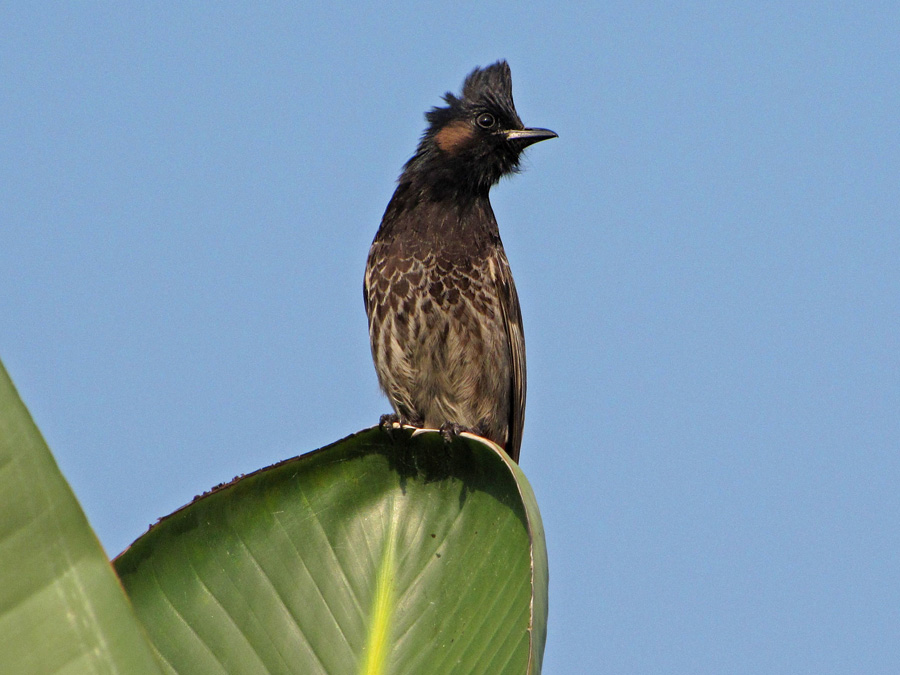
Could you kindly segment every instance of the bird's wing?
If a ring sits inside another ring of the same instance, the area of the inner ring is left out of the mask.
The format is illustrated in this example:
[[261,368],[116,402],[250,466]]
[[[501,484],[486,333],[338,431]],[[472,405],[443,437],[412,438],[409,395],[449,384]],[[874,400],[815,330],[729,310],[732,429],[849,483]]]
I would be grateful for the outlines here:
[[371,246],[367,259],[366,267],[363,286],[363,300],[369,323],[371,330],[371,323],[374,312],[378,303],[378,296],[376,288],[376,278],[379,274],[380,269],[377,263],[379,259],[383,258],[381,251],[383,247],[382,243],[376,240]]
[[525,346],[521,312],[518,297],[506,256],[501,249],[498,268],[495,278],[505,331],[507,337],[511,364],[511,380],[507,448],[507,452],[514,461],[518,461],[523,431],[526,394],[526,369]]

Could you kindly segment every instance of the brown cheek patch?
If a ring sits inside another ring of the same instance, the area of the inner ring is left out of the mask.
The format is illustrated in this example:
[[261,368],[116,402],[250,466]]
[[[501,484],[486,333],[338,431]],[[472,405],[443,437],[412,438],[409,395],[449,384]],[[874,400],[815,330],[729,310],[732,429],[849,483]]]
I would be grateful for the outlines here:
[[438,146],[441,150],[450,154],[454,154],[471,140],[474,132],[468,122],[458,121],[450,124],[442,129],[436,134],[435,140]]

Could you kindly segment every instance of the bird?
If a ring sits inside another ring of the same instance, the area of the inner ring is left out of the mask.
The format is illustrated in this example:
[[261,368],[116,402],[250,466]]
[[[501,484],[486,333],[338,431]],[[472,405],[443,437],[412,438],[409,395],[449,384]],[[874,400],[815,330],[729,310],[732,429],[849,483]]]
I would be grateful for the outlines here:
[[465,78],[460,95],[447,92],[442,99],[447,105],[435,107],[425,114],[427,126],[412,157],[405,163],[371,246],[365,270],[364,295],[372,355],[378,380],[395,413],[383,416],[382,425],[397,423],[442,430],[448,440],[466,430],[501,446],[513,461],[518,462],[522,439],[526,394],[525,345],[519,301],[489,197],[490,189],[503,177],[518,171],[523,149],[535,143],[559,136],[547,128],[525,128],[514,106],[510,67],[504,59],[486,67],[476,68]]

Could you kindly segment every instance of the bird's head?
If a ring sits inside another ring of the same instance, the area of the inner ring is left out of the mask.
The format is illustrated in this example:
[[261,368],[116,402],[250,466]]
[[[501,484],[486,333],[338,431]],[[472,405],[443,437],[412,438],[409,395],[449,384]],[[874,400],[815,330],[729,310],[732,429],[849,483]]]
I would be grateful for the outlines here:
[[539,128],[526,128],[517,114],[513,100],[510,67],[502,60],[490,66],[474,70],[466,77],[460,97],[448,92],[444,97],[447,106],[434,108],[425,115],[429,125],[421,139],[416,153],[405,165],[401,181],[408,180],[430,189],[438,194],[468,192],[483,196],[504,175],[517,171],[522,151],[531,144],[558,136],[551,130]]

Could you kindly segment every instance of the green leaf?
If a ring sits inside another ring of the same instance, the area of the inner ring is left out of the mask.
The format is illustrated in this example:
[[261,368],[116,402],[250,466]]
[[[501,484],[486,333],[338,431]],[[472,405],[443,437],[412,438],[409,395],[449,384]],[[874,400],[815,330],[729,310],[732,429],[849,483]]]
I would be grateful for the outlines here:
[[5,370],[0,363],[0,580],[0,672],[20,675],[58,673],[121,673],[129,675],[161,672],[152,651],[104,552]]
[[315,673],[380,675],[384,673],[539,673],[546,633],[547,567],[544,535],[533,493],[520,469],[497,447],[468,436],[447,445],[438,434],[394,430],[390,437],[378,428],[364,431],[325,448],[243,477],[206,495],[161,521],[114,561],[120,577],[160,654],[176,673]]

